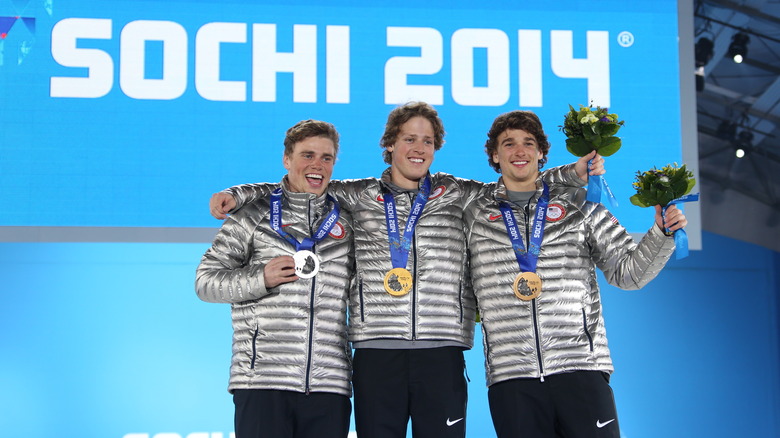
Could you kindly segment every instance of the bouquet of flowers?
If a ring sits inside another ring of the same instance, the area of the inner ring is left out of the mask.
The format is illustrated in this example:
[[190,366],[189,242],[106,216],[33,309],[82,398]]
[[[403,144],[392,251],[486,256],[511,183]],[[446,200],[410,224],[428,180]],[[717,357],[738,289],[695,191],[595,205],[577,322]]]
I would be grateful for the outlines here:
[[632,204],[642,207],[647,207],[658,205],[665,207],[671,202],[690,193],[696,182],[692,172],[683,165],[679,168],[675,162],[673,165],[668,165],[660,169],[654,168],[644,172],[637,171],[636,180],[632,185],[636,189],[637,193],[629,198]]
[[[640,207],[661,206],[664,217],[668,206],[698,200],[699,194],[689,194],[696,183],[692,172],[683,165],[679,168],[675,162],[674,165],[668,165],[660,169],[654,168],[644,172],[637,171],[636,180],[632,185],[638,192],[630,198],[631,203]],[[684,229],[680,229],[674,232],[674,237],[676,248],[676,259],[682,259],[688,255],[688,239]],[[665,229],[666,233],[669,234],[669,230]]]
[[569,104],[570,111],[564,116],[564,124],[559,128],[567,136],[566,143],[567,149],[576,156],[583,157],[595,149],[601,156],[610,156],[619,150],[621,146],[621,139],[615,136],[625,122],[618,120],[617,114],[609,113],[607,108],[580,105],[580,109],[576,110]]

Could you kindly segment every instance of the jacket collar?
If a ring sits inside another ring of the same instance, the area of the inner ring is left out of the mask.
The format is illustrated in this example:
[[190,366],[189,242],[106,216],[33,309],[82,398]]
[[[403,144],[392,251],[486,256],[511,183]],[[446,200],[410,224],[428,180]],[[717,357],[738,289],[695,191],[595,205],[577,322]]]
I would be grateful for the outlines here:
[[[493,192],[493,197],[498,201],[504,201],[508,202],[508,196],[506,187],[503,181],[503,177],[499,177],[499,179]],[[536,181],[536,192],[532,199],[538,199],[541,195],[543,191],[542,179],[540,175]]]
[[322,195],[318,196],[311,193],[291,191],[287,177],[285,174],[280,184],[283,194],[283,198],[287,199],[287,204],[296,205],[302,205],[309,206],[316,208],[322,207],[327,201],[327,197],[328,191],[326,190]]
[[[401,188],[394,184],[391,179],[391,167],[388,167],[382,174],[380,180],[384,189],[388,190],[394,193],[412,191],[411,189],[407,189]],[[422,179],[418,182],[418,186],[416,190],[420,190],[424,179]],[[426,175],[428,177],[433,181],[432,175],[429,171]]]

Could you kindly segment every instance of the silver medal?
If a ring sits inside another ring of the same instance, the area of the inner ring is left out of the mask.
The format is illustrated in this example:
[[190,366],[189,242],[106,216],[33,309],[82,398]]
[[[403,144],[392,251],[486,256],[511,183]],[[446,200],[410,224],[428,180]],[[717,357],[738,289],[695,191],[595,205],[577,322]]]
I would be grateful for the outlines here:
[[295,264],[295,269],[296,275],[300,278],[312,278],[318,273],[320,266],[320,261],[318,256],[312,252],[307,250],[302,250],[295,253],[293,257]]

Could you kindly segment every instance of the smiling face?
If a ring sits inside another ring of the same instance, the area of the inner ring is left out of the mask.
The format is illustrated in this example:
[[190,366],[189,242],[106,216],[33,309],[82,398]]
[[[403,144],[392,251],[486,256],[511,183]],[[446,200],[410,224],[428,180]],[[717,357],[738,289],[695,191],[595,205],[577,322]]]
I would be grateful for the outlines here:
[[391,163],[391,179],[394,184],[403,188],[414,189],[418,187],[418,183],[427,173],[433,161],[434,155],[434,131],[431,122],[422,116],[412,118],[401,126],[396,141],[386,149],[392,154]]
[[543,157],[535,137],[524,130],[518,129],[507,129],[497,136],[497,146],[492,155],[492,161],[497,164],[500,168],[504,183],[509,191],[532,191],[536,189],[536,179],[539,173],[539,162]]
[[330,181],[335,161],[336,150],[332,140],[325,137],[316,136],[307,138],[294,144],[292,152],[283,156],[284,167],[288,170],[287,178],[291,191],[300,192],[312,193],[319,196],[325,192]]

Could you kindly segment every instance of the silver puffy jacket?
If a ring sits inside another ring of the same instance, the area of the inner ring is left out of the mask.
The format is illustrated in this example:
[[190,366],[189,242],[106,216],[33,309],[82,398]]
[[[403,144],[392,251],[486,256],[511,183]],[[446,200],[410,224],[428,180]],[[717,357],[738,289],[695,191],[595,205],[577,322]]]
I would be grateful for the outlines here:
[[[379,339],[451,341],[469,349],[473,344],[475,313],[474,293],[466,286],[466,242],[463,224],[463,204],[482,188],[482,183],[456,178],[448,174],[438,173],[431,175],[431,189],[429,198],[417,223],[406,267],[413,276],[413,286],[411,292],[401,297],[391,296],[384,288],[385,274],[392,269],[385,215],[383,193],[389,190],[386,185],[390,180],[389,168],[379,180],[373,178],[335,183],[334,192],[351,212],[354,220],[356,260],[356,275],[350,299],[350,341],[355,342]],[[405,193],[395,196],[399,230],[403,232],[416,193]]]
[[[263,268],[272,258],[295,253],[293,245],[282,239],[270,226],[270,194],[279,184],[256,185],[257,199],[233,214],[224,224],[197,269],[196,290],[199,298],[208,302],[232,303],[233,349],[229,389],[271,389],[301,392],[326,392],[351,396],[351,352],[346,333],[346,313],[348,289],[354,266],[351,219],[343,207],[337,224],[326,238],[315,245],[313,251],[321,258],[320,272],[312,279],[300,279],[268,289],[264,285]],[[312,235],[332,207],[325,196],[288,192],[286,180],[282,182],[283,192],[282,224],[285,230],[299,241]]]
[[[384,275],[392,268],[382,195],[390,181],[390,169],[386,169],[381,179],[371,178],[357,180],[331,181],[329,190],[344,208],[352,213],[355,234],[356,274],[350,297],[349,337],[352,342],[376,340],[380,339],[410,341],[449,341],[467,348],[473,347],[475,312],[475,302],[472,290],[468,286],[466,264],[466,239],[464,225],[464,209],[470,201],[484,192],[486,185],[480,182],[458,178],[445,173],[431,174],[431,194],[415,229],[414,239],[406,267],[413,274],[414,284],[410,293],[401,297],[390,296],[384,289]],[[545,179],[554,183],[580,185],[584,183],[576,175],[572,164],[545,171]],[[235,197],[238,207],[258,196],[257,191],[263,184],[247,184],[230,188],[225,191]],[[403,230],[413,201],[412,194],[395,195],[399,229]]]
[[[500,180],[493,187],[492,195],[475,199],[467,210],[467,220],[470,267],[482,321],[487,385],[517,378],[537,378],[552,374],[577,370],[595,370],[611,373],[613,368],[608,347],[595,268],[601,269],[609,283],[624,289],[639,289],[653,279],[667,262],[674,249],[674,239],[666,236],[654,224],[638,245],[605,207],[585,200],[586,190],[551,186],[548,212],[537,272],[542,281],[542,295],[531,301],[522,301],[515,297],[512,287],[515,277],[520,271],[496,199],[506,199],[505,187]],[[526,210],[512,206],[527,249],[529,222]],[[541,183],[537,182],[538,190],[530,205],[531,221],[541,192]]]

